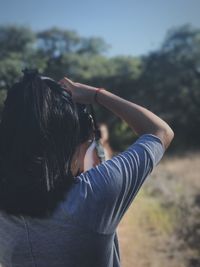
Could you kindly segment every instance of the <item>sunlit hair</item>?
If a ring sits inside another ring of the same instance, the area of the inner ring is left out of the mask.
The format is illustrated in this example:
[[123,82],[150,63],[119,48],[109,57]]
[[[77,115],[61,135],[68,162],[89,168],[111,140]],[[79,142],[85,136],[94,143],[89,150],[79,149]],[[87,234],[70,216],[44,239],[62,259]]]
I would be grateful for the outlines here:
[[[63,89],[54,80],[42,79],[38,74],[33,77],[24,76],[22,80],[14,85],[8,92],[4,108],[0,125],[0,209],[8,213],[17,215],[44,216],[50,214],[64,197],[67,191],[75,180],[70,169],[73,155],[77,146],[88,138],[91,132],[91,122],[87,114],[82,115],[83,107],[73,103],[70,95],[65,93]],[[85,132],[80,130],[81,127],[86,128]]]

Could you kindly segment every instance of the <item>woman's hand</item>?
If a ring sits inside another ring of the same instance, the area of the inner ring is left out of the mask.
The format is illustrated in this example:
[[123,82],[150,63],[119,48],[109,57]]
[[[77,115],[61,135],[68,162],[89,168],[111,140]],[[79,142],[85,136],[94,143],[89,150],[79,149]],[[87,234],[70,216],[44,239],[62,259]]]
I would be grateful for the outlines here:
[[65,77],[63,79],[59,81],[59,82],[66,90],[71,92],[73,101],[77,103],[87,104],[91,104],[95,102],[95,95],[96,91],[98,88],[83,84],[74,82],[69,79]]

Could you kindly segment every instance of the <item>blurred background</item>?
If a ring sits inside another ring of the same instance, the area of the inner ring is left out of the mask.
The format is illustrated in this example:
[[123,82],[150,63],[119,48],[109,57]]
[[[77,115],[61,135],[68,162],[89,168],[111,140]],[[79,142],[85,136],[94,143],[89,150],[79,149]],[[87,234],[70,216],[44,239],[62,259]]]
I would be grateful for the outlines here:
[[[175,131],[175,139],[162,162],[146,181],[120,225],[119,230],[122,263],[124,267],[200,267],[200,122],[200,0],[176,0],[172,1],[154,0],[150,1],[122,0],[99,1],[91,0],[80,1],[62,0],[53,1],[41,0],[20,0],[16,1],[6,0],[0,0],[0,117],[2,112],[4,102],[7,92],[13,83],[18,80],[22,69],[26,67],[37,68],[44,74],[58,80],[65,75],[75,81],[86,83],[99,87],[104,87],[120,96],[149,108],[168,122]],[[102,108],[95,107],[98,121],[107,125],[109,132],[109,142],[114,153],[120,152],[128,147],[136,138],[124,123]]]

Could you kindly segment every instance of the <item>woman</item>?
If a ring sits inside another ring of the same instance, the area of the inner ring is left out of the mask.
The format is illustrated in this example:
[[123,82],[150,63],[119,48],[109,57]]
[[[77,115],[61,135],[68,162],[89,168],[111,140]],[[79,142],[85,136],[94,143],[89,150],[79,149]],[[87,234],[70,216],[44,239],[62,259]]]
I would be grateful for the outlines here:
[[[116,229],[120,221],[146,178],[160,159],[173,138],[173,131],[164,121],[151,112],[144,108],[121,98],[105,90],[74,82],[66,78],[62,79],[59,84],[52,80],[41,76],[35,72],[26,72],[22,81],[16,84],[9,92],[6,100],[0,127],[0,263],[2,267],[18,266],[57,267],[61,266],[78,267],[116,267],[120,266],[119,252]],[[87,104],[98,104],[106,108],[125,121],[139,136],[138,140],[130,146],[127,150],[83,173],[84,163],[84,157],[93,137],[93,131],[91,119],[81,105],[76,103]]]

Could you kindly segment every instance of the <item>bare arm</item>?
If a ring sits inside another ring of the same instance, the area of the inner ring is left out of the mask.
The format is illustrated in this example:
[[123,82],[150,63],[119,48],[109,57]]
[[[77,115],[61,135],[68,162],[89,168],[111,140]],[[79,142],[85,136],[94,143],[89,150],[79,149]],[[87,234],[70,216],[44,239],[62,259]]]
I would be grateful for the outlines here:
[[[131,102],[124,99],[109,92],[105,90],[100,90],[97,94],[96,98],[99,104],[100,104],[106,108],[125,121],[132,129],[135,132],[139,135],[146,134],[152,134],[160,138],[166,150],[175,135],[172,130],[168,124],[156,115],[150,111],[143,107]],[[71,91],[73,99],[76,102],[88,104],[94,103],[94,96],[97,90],[97,88],[79,83],[75,83],[65,77],[61,82],[66,88],[66,89]]]
[[97,95],[97,101],[116,115],[122,119],[127,122],[127,123],[138,135],[147,134],[153,134],[159,137],[163,143],[166,149],[171,142],[173,138],[174,134],[172,130],[169,125],[156,115],[150,111],[143,107],[131,102],[117,96],[105,90],[100,90]]

